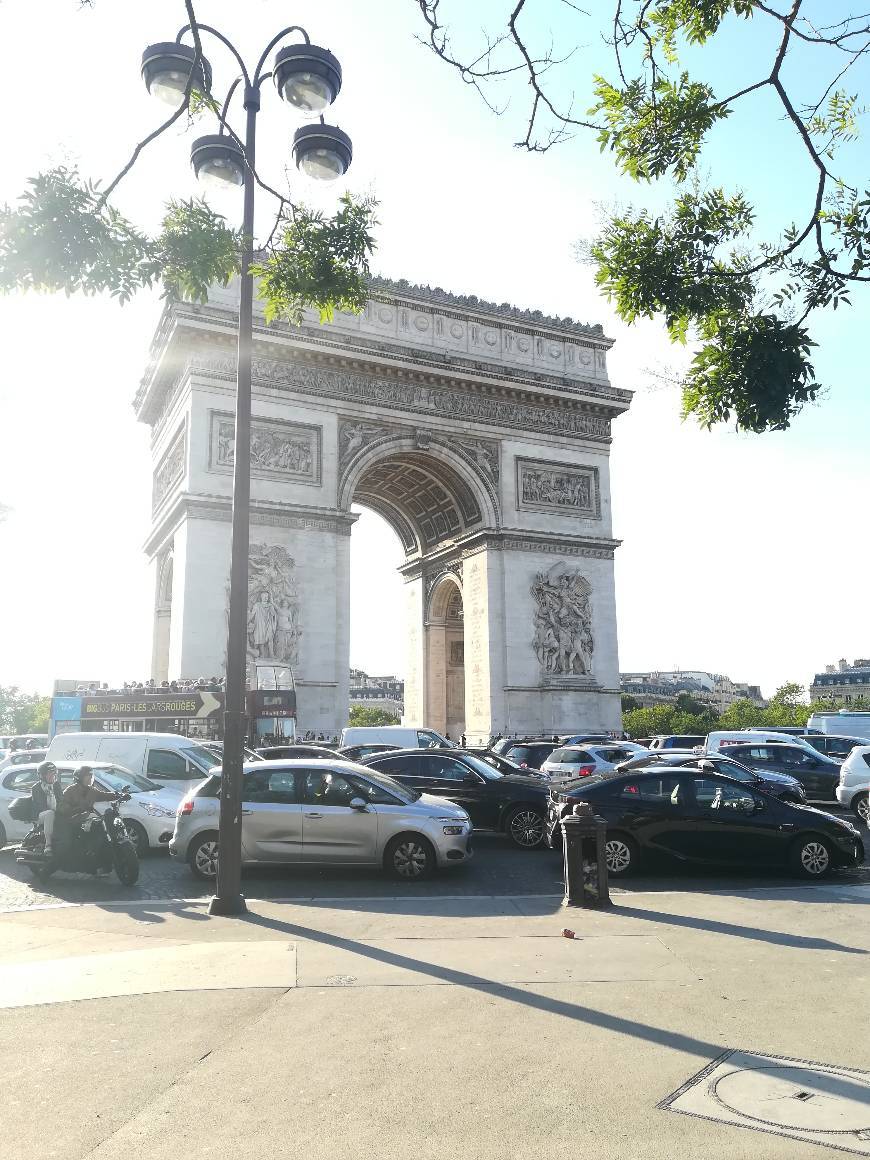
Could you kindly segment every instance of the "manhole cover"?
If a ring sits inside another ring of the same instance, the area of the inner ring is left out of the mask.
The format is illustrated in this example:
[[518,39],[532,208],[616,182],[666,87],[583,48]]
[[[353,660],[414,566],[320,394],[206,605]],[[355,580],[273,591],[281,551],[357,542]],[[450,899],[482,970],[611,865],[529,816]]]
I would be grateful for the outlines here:
[[770,1065],[727,1073],[716,1082],[713,1094],[723,1105],[743,1115],[777,1126],[823,1132],[870,1132],[870,1086],[863,1084],[865,1091],[856,1093],[856,1080],[850,1080],[847,1084],[833,1071],[784,1065],[774,1066]]
[[816,1143],[870,1158],[870,1073],[801,1060],[730,1051],[714,1061],[659,1105],[663,1108],[724,1123]]

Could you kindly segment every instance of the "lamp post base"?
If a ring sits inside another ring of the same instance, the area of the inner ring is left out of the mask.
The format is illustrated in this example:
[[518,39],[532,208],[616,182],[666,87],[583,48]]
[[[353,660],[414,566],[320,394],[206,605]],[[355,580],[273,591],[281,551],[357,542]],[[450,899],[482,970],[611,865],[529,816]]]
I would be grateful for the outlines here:
[[240,894],[227,897],[214,896],[209,903],[208,911],[209,915],[216,916],[231,917],[240,916],[248,913],[244,897]]

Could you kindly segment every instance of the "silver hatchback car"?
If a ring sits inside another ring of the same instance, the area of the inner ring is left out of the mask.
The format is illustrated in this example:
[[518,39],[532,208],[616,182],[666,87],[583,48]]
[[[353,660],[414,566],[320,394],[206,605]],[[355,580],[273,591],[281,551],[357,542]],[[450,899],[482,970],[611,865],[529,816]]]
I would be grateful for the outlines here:
[[[347,761],[291,759],[245,764],[242,818],[242,864],[339,864],[381,866],[403,880],[423,879],[439,867],[457,866],[470,860],[472,825],[465,809],[442,798],[413,791],[385,775]],[[170,855],[186,860],[195,876],[211,881],[217,875],[220,771],[215,769],[209,778],[189,792],[178,807],[174,833],[169,845]]]

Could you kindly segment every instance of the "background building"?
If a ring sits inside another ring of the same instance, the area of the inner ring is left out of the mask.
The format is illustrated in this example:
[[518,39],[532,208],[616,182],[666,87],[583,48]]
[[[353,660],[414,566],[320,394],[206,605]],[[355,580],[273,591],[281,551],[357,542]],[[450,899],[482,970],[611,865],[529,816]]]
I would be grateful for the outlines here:
[[810,689],[811,700],[842,700],[848,702],[861,700],[870,701],[870,659],[856,659],[851,666],[845,659],[840,659],[836,665],[827,665],[824,672],[815,674]]
[[620,674],[620,685],[622,696],[632,696],[642,708],[674,702],[678,694],[687,693],[700,702],[708,704],[723,713],[735,701],[745,699],[760,707],[767,705],[759,686],[736,681],[723,674],[715,674],[703,671],[656,671],[625,673]]
[[404,681],[392,675],[381,677],[368,676],[364,671],[350,668],[350,708],[357,706],[382,709],[400,718],[404,710]]

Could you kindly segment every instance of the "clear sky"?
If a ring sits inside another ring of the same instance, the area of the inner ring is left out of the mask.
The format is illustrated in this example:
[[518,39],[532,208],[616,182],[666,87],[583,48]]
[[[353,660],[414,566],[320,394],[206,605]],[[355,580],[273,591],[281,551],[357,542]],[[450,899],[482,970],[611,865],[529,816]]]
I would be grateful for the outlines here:
[[[681,365],[682,352],[671,347],[658,324],[623,327],[573,256],[573,242],[594,232],[597,203],[661,204],[662,192],[621,180],[591,138],[582,136],[541,157],[512,148],[528,105],[520,88],[502,118],[492,117],[469,87],[413,40],[423,29],[415,0],[298,0],[291,6],[264,0],[199,0],[198,19],[217,25],[253,56],[286,19],[298,20],[342,61],[345,81],[334,118],[353,137],[355,153],[347,187],[374,192],[381,202],[375,272],[602,324],[616,342],[608,364],[614,384],[637,391],[631,410],[615,424],[612,455],[615,534],[625,541],[616,558],[621,669],[677,668],[717,670],[772,690],[787,679],[807,683],[815,671],[837,658],[870,655],[866,586],[870,555],[865,539],[868,486],[867,295],[815,326],[817,371],[829,393],[786,433],[758,436],[703,432],[680,420],[678,395],[648,372]],[[0,683],[47,691],[54,676],[119,680],[149,675],[152,597],[141,547],[149,524],[150,472],[147,428],[135,422],[131,403],[160,306],[156,293],[122,308],[109,301],[26,296],[0,299],[0,502],[11,509],[0,527]],[[0,100],[5,111],[0,200],[13,201],[29,175],[58,162],[77,163],[85,175],[109,179],[163,113],[141,85],[138,61],[147,43],[172,38],[185,17],[180,0],[152,0],[146,5],[99,0],[91,10],[72,0],[7,0],[0,8]],[[708,160],[715,182],[745,186],[758,200],[762,223],[781,211],[800,213],[810,176],[787,130],[763,98],[717,131]],[[393,569],[403,557],[394,533],[377,517],[365,512],[353,535],[352,663],[373,673],[403,672],[403,631],[392,615],[401,584]],[[189,133],[177,130],[151,148],[120,189],[115,203],[141,225],[157,223],[164,197],[198,192],[188,166]],[[717,92],[731,91],[758,77],[766,48],[741,25],[731,31],[709,65]],[[295,122],[273,93],[264,104],[258,153],[262,169],[280,180]],[[588,29],[564,79],[587,99],[591,73],[611,70],[606,50]],[[552,27],[557,46],[575,42],[565,4],[540,2],[529,32],[543,40]],[[328,209],[337,193],[294,179],[295,195]],[[209,46],[218,90],[233,77],[226,56]],[[808,93],[829,79],[798,60]],[[869,151],[864,143],[853,148],[852,167],[866,175]],[[507,5],[488,0],[475,6],[475,24]],[[847,13],[848,5],[823,3],[829,21]],[[220,207],[240,217],[239,201]]]

